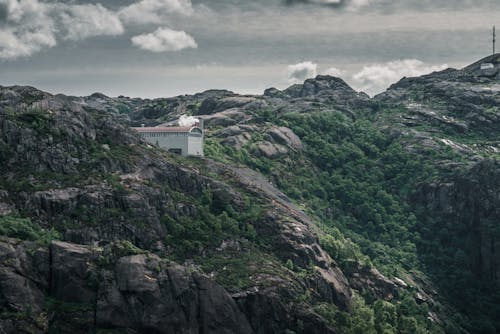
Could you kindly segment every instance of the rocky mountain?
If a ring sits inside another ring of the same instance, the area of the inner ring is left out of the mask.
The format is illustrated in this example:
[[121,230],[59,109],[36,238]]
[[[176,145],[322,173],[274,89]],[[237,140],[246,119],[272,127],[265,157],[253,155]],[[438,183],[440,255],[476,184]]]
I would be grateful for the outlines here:
[[[114,99],[97,93],[87,97],[54,96],[31,87],[0,87],[0,328],[6,333],[493,333],[500,330],[497,314],[500,310],[499,279],[500,213],[499,54],[460,70],[447,70],[416,78],[404,78],[373,99],[352,89],[340,78],[321,76],[281,91],[271,87],[262,95],[239,95],[229,91],[213,90],[193,95],[146,100],[121,96]],[[184,113],[203,119],[206,131],[205,159],[177,157],[143,142],[130,126],[172,124]],[[493,69],[481,70],[483,63],[493,63]]]

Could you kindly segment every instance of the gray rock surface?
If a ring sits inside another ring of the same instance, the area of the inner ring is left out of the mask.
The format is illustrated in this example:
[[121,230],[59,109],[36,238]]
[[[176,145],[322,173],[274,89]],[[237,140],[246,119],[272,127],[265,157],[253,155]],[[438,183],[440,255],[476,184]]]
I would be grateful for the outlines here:
[[237,108],[232,108],[219,112],[209,115],[203,115],[198,117],[204,120],[205,126],[213,127],[222,126],[226,127],[229,126],[234,125],[248,118],[248,115],[243,112]]
[[279,157],[284,155],[288,153],[288,149],[284,146],[279,144],[275,144],[268,142],[261,142],[256,144],[256,148],[255,150],[257,154],[258,155],[263,156],[270,159]]
[[284,145],[296,150],[300,150],[303,149],[303,145],[300,139],[291,129],[284,127],[273,127],[267,131],[267,138],[270,142],[274,142],[278,144]]
[[99,290],[99,296],[97,301],[96,320],[99,326],[107,326],[127,328],[136,328],[143,331],[153,331],[157,333],[170,333],[174,332],[189,333],[253,333],[252,329],[234,301],[224,289],[205,277],[179,265],[168,263],[153,255],[135,255],[121,258],[116,263],[113,271],[103,273],[104,281]]
[[[50,247],[50,257],[48,248],[39,247],[32,243],[20,243],[12,239],[5,239],[0,242],[0,306],[3,311],[24,314],[14,322],[2,319],[0,325],[4,333],[14,334],[31,326],[34,333],[44,333],[48,328],[59,333],[78,332],[95,328],[118,328],[134,330],[138,333],[253,333],[252,329],[236,303],[224,289],[209,279],[193,270],[165,260],[151,254],[124,256],[102,265],[103,249],[63,242],[54,242]],[[48,296],[60,307],[47,310]],[[52,327],[47,321],[47,311],[55,321]],[[66,323],[71,317],[74,323]]]

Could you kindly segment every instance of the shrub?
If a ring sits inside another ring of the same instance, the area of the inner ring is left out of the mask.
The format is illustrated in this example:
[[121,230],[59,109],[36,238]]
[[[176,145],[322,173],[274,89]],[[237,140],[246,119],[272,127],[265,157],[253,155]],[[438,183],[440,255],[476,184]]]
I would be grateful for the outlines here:
[[35,224],[29,219],[10,216],[0,217],[0,235],[23,240],[36,241],[45,244],[49,243],[53,240],[61,238],[59,234],[55,229],[46,230],[41,228]]

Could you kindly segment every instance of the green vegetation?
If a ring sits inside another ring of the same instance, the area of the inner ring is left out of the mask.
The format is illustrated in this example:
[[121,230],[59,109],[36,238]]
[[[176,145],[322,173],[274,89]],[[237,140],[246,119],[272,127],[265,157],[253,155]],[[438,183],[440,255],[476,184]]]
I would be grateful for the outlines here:
[[46,303],[46,309],[50,312],[61,312],[65,313],[65,312],[69,313],[87,311],[92,311],[95,305],[76,303],[71,303],[65,302],[52,298],[47,298]]
[[164,215],[162,220],[167,232],[165,243],[172,248],[176,259],[180,261],[198,255],[204,251],[218,247],[224,240],[241,238],[254,241],[256,237],[252,222],[260,217],[261,211],[253,204],[247,201],[245,210],[236,211],[231,205],[229,196],[225,191],[214,192],[206,189],[199,198],[190,197],[166,187],[165,191],[175,198],[175,201],[185,207],[192,208],[192,214],[182,215]]
[[[122,257],[143,254],[147,254],[148,252],[139,248],[127,240],[121,240],[119,241],[113,242],[110,246],[105,248],[99,258],[99,266],[111,268],[115,265],[117,260]],[[98,286],[99,283],[97,282],[90,282]],[[96,280],[99,278],[95,278]]]
[[[460,309],[467,317],[454,316],[452,322],[441,326],[448,333],[459,333],[458,325],[467,328],[480,328],[486,334],[499,325],[490,322],[498,312],[499,296],[492,287],[479,286],[473,289],[475,276],[459,263],[468,263],[459,241],[468,240],[457,238],[454,246],[442,252],[436,252],[449,236],[449,232],[436,232],[437,222],[423,219],[418,204],[410,202],[410,197],[420,184],[429,183],[450,175],[436,167],[436,161],[462,161],[461,157],[444,145],[441,150],[429,150],[424,148],[417,154],[412,154],[407,151],[398,137],[392,137],[377,129],[372,115],[365,115],[355,121],[338,112],[289,113],[279,116],[265,111],[260,114],[259,122],[272,122],[277,125],[289,127],[300,137],[305,145],[305,150],[277,159],[269,159],[256,154],[255,143],[262,139],[261,133],[254,133],[252,140],[241,149],[236,150],[220,145],[214,137],[207,140],[207,156],[226,163],[243,164],[264,174],[311,216],[316,217],[319,225],[325,233],[321,238],[321,246],[343,267],[353,261],[369,266],[374,265],[388,277],[403,275],[409,271],[422,271],[432,275],[439,288],[441,282],[446,282],[443,294],[456,304],[464,306]],[[375,321],[374,314],[379,311],[381,301],[372,300],[369,296],[359,296],[360,300],[366,299],[352,317],[344,317],[347,322],[342,324],[337,312],[335,325],[347,333],[403,333],[440,332],[426,319],[430,306],[424,303],[425,312],[411,308],[405,313],[398,309],[396,318],[387,316],[386,322]],[[396,305],[414,300],[407,295],[395,300]],[[440,310],[440,316],[450,316],[451,311]],[[467,316],[474,318],[473,325],[468,324]],[[470,303],[480,306],[475,310],[471,310]],[[468,295],[457,293],[466,290]],[[469,303],[460,302],[465,297]],[[450,268],[456,268],[451,275]]]
[[30,128],[34,130],[39,133],[50,133],[54,130],[51,125],[52,123],[52,115],[45,110],[31,108],[25,111],[15,111],[11,109],[4,109],[7,119],[13,121],[21,126]]
[[23,240],[35,241],[45,245],[48,245],[52,240],[59,239],[60,237],[59,233],[53,229],[47,230],[41,228],[36,224],[33,223],[30,219],[17,217],[13,216],[0,216],[0,235]]
[[117,108],[119,113],[122,114],[129,114],[132,110],[130,106],[124,103],[120,103],[115,107]]
[[350,314],[338,310],[334,305],[328,304],[319,304],[314,308],[317,313],[323,316],[333,327],[338,329],[340,333],[351,334],[394,334],[399,333],[403,334],[445,333],[440,327],[427,320],[429,308],[425,305],[418,306],[411,295],[405,295],[396,303],[378,300],[371,305],[367,305],[362,297],[355,295],[353,299],[354,303],[352,312]]
[[312,215],[318,217],[324,230],[333,237],[321,240],[337,261],[355,259],[368,263],[368,258],[380,269],[389,274],[395,274],[399,268],[409,269],[418,267],[415,241],[420,237],[415,230],[416,218],[405,201],[406,197],[418,182],[432,178],[436,172],[429,166],[405,151],[397,141],[392,140],[376,129],[371,123],[361,120],[353,122],[341,113],[321,112],[312,114],[288,114],[279,120],[279,125],[288,126],[300,137],[307,146],[304,156],[299,154],[280,160],[272,160],[252,154],[252,142],[237,151],[209,141],[207,155],[220,160],[231,159],[267,174],[270,179]]
[[198,262],[202,263],[202,268],[205,273],[216,273],[215,280],[230,292],[236,292],[243,291],[250,287],[255,286],[256,282],[256,277],[260,275],[271,275],[281,277],[286,277],[293,274],[286,270],[282,263],[274,257],[248,245],[242,245],[249,248],[246,251],[233,254],[231,252],[215,253],[205,258],[198,258]]

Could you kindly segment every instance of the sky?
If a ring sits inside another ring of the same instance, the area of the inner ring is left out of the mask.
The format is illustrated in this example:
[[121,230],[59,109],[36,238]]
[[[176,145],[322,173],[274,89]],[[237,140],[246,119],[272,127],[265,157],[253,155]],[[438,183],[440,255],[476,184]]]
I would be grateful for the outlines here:
[[209,89],[227,89],[238,93],[261,94],[268,87],[284,88],[319,74],[327,74],[341,77],[355,89],[373,95],[381,92],[404,76],[416,76],[451,67],[458,69],[491,54],[491,29],[494,24],[500,27],[500,1],[496,0],[241,0],[42,0],[0,0],[0,85],[30,85],[49,92],[80,96],[100,92],[110,96],[163,97],[194,93]]

